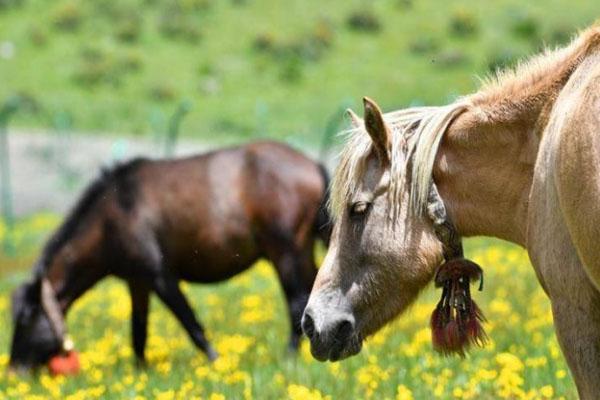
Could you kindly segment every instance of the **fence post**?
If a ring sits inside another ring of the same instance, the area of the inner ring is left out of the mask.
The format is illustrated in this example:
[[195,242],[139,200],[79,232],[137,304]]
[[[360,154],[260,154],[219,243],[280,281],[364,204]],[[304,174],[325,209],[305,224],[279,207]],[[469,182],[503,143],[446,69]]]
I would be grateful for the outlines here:
[[15,113],[21,109],[28,109],[36,113],[39,108],[35,100],[25,95],[17,94],[9,97],[0,107],[0,198],[2,207],[1,212],[7,228],[7,234],[2,244],[4,252],[10,256],[15,255],[16,247],[13,238],[15,218],[12,199],[12,194],[10,162],[9,135],[8,128],[10,119]]
[[15,254],[15,248],[13,240],[14,217],[14,213],[12,201],[12,192],[11,181],[9,145],[8,136],[8,124],[11,114],[15,112],[18,106],[14,99],[9,99],[0,110],[0,191],[2,206],[2,217],[6,226],[6,235],[2,244],[3,250],[7,255],[11,256]]
[[54,160],[61,176],[68,175],[68,168],[65,161],[67,158],[66,156],[69,152],[71,129],[72,131],[73,120],[72,115],[66,111],[59,111],[52,115],[52,126],[58,140],[52,150]]
[[268,136],[268,124],[269,120],[268,117],[269,113],[269,109],[268,104],[263,101],[259,100],[256,104],[255,109],[255,116],[256,124],[253,136],[255,138]]
[[165,148],[164,155],[167,157],[173,156],[177,142],[179,135],[180,128],[181,122],[186,115],[188,114],[192,107],[192,103],[188,100],[183,100],[185,101],[180,102],[177,108],[169,120],[167,134],[165,144]]
[[159,108],[155,108],[150,111],[149,117],[149,121],[152,131],[152,139],[154,150],[156,156],[161,155],[164,151],[164,146],[163,141],[165,122],[165,115]]

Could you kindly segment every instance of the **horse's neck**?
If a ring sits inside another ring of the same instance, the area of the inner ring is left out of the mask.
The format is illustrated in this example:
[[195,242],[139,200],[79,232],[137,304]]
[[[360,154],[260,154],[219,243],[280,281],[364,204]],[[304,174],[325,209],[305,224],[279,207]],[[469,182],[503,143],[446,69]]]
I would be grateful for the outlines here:
[[568,48],[552,53],[544,58],[524,65],[516,75],[509,74],[496,85],[484,89],[468,98],[474,106],[456,118],[445,134],[434,168],[434,178],[460,233],[464,235],[482,235],[499,237],[525,246],[527,223],[528,201],[535,162],[541,136],[558,95],[573,73],[585,58],[600,48],[600,31],[595,27],[585,33]]
[[107,272],[94,266],[95,263],[89,263],[85,264],[75,262],[71,267],[66,268],[60,264],[55,264],[48,272],[47,276],[55,292],[56,297],[63,313],[66,314],[72,304],[76,300],[88,290],[95,285],[98,281],[107,276]]
[[438,153],[434,169],[434,178],[451,216],[460,233],[465,236],[481,235],[498,237],[525,246],[527,212],[527,204],[538,145],[538,138],[536,134],[537,118],[526,117],[505,122],[490,122],[482,123],[475,110],[471,110],[460,115],[447,131]]

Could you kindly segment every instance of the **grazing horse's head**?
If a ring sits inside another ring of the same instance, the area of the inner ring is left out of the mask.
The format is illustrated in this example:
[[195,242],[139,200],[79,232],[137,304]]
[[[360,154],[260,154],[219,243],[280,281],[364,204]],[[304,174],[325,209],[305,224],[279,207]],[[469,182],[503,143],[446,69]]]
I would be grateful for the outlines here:
[[[455,111],[429,108],[414,109],[390,124],[388,120],[399,117],[393,114],[383,116],[378,106],[368,99],[364,99],[364,123],[352,114],[354,129],[342,155],[333,181],[331,206],[335,219],[335,225],[327,255],[318,273],[303,319],[303,330],[310,339],[312,355],[319,360],[337,360],[359,353],[364,339],[407,308],[432,277],[442,258],[442,247],[427,216],[419,210],[426,206],[426,199],[431,177],[431,169],[424,172],[414,166],[416,157],[431,159],[430,168],[436,153],[420,153],[421,140],[434,137],[428,134],[422,135],[424,127],[430,130],[432,125],[445,129]],[[426,177],[421,186],[413,182],[420,174]],[[415,119],[415,113],[420,113],[421,120]]]
[[56,328],[56,323],[52,323],[49,313],[58,312],[56,303],[47,297],[54,294],[49,292],[48,283],[41,279],[35,279],[31,282],[26,282],[14,291],[12,298],[12,313],[14,329],[10,352],[9,367],[14,370],[29,370],[37,367],[45,363],[53,356],[61,352],[63,340]]

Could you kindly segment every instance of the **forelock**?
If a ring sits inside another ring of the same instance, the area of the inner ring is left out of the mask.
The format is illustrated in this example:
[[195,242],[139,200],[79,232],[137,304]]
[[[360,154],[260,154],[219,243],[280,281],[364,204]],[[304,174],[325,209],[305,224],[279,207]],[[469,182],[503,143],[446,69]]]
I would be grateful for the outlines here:
[[[411,183],[405,187],[409,190],[411,211],[420,214],[426,205],[434,161],[444,132],[455,117],[469,107],[469,102],[460,101],[447,106],[437,107],[415,107],[384,114],[384,120],[391,132],[390,167],[390,184],[388,200],[392,202],[392,217],[396,216],[400,197],[406,183]],[[362,122],[358,127],[344,131],[340,134],[346,137],[346,143],[338,158],[338,164],[333,177],[330,204],[331,212],[334,218],[338,218],[357,191],[367,169],[367,159],[373,150],[373,143]],[[407,177],[407,164],[411,162],[411,175]]]

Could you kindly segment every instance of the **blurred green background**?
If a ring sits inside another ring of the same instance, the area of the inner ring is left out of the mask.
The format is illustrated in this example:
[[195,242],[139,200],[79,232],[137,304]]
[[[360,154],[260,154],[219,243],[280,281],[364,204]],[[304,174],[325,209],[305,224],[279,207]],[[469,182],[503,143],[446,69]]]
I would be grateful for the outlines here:
[[317,145],[329,120],[344,106],[358,107],[364,94],[374,98],[387,110],[418,104],[441,104],[477,89],[479,78],[547,45],[552,46],[568,41],[575,32],[593,22],[600,8],[598,2],[493,0],[484,2],[417,0],[287,0],[172,0],[0,0],[0,100],[18,92],[36,101],[39,112],[18,114],[15,126],[44,128],[55,125],[58,116],[67,114],[72,128],[83,133],[151,134],[184,100],[192,107],[182,124],[181,135],[231,143],[255,137],[285,138],[299,144]]

